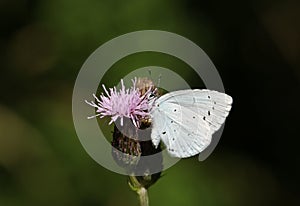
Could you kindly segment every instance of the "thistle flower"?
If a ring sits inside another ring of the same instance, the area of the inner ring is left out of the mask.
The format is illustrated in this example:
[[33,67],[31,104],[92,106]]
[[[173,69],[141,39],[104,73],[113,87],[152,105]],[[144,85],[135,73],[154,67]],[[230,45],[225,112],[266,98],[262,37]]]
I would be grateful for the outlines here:
[[[136,191],[140,198],[141,205],[146,206],[148,205],[148,200],[147,189],[157,181],[161,177],[161,172],[151,174],[153,166],[158,164],[162,167],[162,154],[158,155],[153,162],[148,162],[140,161],[141,156],[146,156],[155,154],[161,152],[161,147],[154,147],[150,138],[150,132],[143,132],[143,137],[147,136],[148,141],[143,141],[140,139],[141,135],[140,131],[135,128],[131,127],[130,120],[137,128],[142,129],[149,128],[151,125],[150,111],[155,100],[159,94],[152,81],[147,78],[136,78],[132,80],[133,86],[129,89],[125,89],[123,80],[121,80],[121,89],[117,91],[116,87],[109,89],[109,92],[103,84],[102,86],[105,92],[106,96],[102,93],[99,98],[94,93],[95,102],[93,101],[89,102],[85,100],[86,103],[96,108],[96,114],[87,118],[90,119],[98,116],[101,118],[108,116],[112,118],[109,124],[116,122],[119,117],[120,119],[120,124],[124,130],[120,131],[116,124],[114,127],[113,138],[111,143],[113,147],[112,151],[112,155],[117,164],[125,169],[130,174],[128,178],[128,183],[132,190]],[[135,176],[135,169],[143,172],[142,176]]]
[[101,118],[107,116],[111,117],[111,121],[108,123],[110,124],[120,118],[121,127],[123,124],[123,117],[131,119],[134,125],[139,129],[140,124],[139,120],[149,115],[149,111],[151,108],[151,104],[149,104],[147,96],[151,92],[151,88],[142,95],[140,91],[136,86],[137,79],[132,80],[133,86],[129,89],[125,89],[123,80],[121,80],[121,88],[118,92],[116,88],[109,88],[109,93],[104,85],[102,86],[107,96],[102,93],[99,98],[94,94],[93,95],[96,101],[96,102],[93,101],[89,102],[85,100],[86,103],[98,109],[96,111],[97,114],[93,116],[87,117],[90,119],[98,116]]

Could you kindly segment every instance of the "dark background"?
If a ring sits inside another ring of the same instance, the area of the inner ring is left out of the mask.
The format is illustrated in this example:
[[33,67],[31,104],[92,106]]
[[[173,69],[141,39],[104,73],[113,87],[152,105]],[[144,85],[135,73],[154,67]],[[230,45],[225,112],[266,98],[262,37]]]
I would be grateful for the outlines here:
[[[133,0],[129,1],[31,0],[1,0],[0,5],[1,34],[0,39],[1,50],[0,99],[0,206],[28,205],[139,205],[135,195],[127,186],[126,177],[107,170],[92,160],[84,150],[77,137],[73,126],[71,110],[72,89],[78,72],[86,59],[97,47],[114,37],[137,30],[152,29],[170,31],[186,37],[200,46],[210,57],[219,71],[227,93],[233,97],[234,101],[233,109],[228,118],[224,132],[219,144],[211,156],[203,162],[198,162],[196,158],[182,160],[170,169],[164,172],[164,176],[150,189],[150,205],[300,205],[299,176],[299,136],[298,129],[300,112],[299,108],[300,74],[300,4],[297,0],[227,1],[197,1],[157,0],[145,1]],[[151,66],[151,58],[142,57],[138,65]],[[169,68],[176,67],[180,70],[180,64],[169,63]],[[192,78],[186,80],[193,82]]]

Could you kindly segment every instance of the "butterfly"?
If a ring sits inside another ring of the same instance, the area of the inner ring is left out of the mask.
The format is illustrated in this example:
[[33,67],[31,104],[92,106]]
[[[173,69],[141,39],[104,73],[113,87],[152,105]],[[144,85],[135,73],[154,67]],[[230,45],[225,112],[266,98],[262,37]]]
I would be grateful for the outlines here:
[[202,152],[211,142],[212,136],[224,123],[231,109],[232,101],[233,103],[232,97],[224,93],[205,89],[189,89],[185,90],[182,90],[170,92],[154,100],[150,113],[152,125],[151,138],[153,145],[157,148],[161,140],[164,144],[169,154],[174,157],[183,158],[190,157]]

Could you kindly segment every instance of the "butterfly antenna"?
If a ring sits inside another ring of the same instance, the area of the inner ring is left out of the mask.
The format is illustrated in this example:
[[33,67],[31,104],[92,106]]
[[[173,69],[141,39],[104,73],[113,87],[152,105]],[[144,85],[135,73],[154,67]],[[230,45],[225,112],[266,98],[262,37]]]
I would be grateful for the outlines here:
[[157,88],[158,87],[159,89],[160,86],[162,75],[161,73],[158,78]]
[[151,68],[148,69],[149,78],[153,83],[152,72]]
[[152,71],[149,67],[148,72],[149,75],[151,79],[152,77]]

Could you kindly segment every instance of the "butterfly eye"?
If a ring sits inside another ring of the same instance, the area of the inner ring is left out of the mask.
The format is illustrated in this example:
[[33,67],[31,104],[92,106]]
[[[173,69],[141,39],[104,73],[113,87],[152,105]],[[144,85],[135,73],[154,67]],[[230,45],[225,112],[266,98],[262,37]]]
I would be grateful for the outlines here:
[[148,95],[148,99],[150,99],[150,100],[154,98],[155,98],[155,94],[152,92]]

